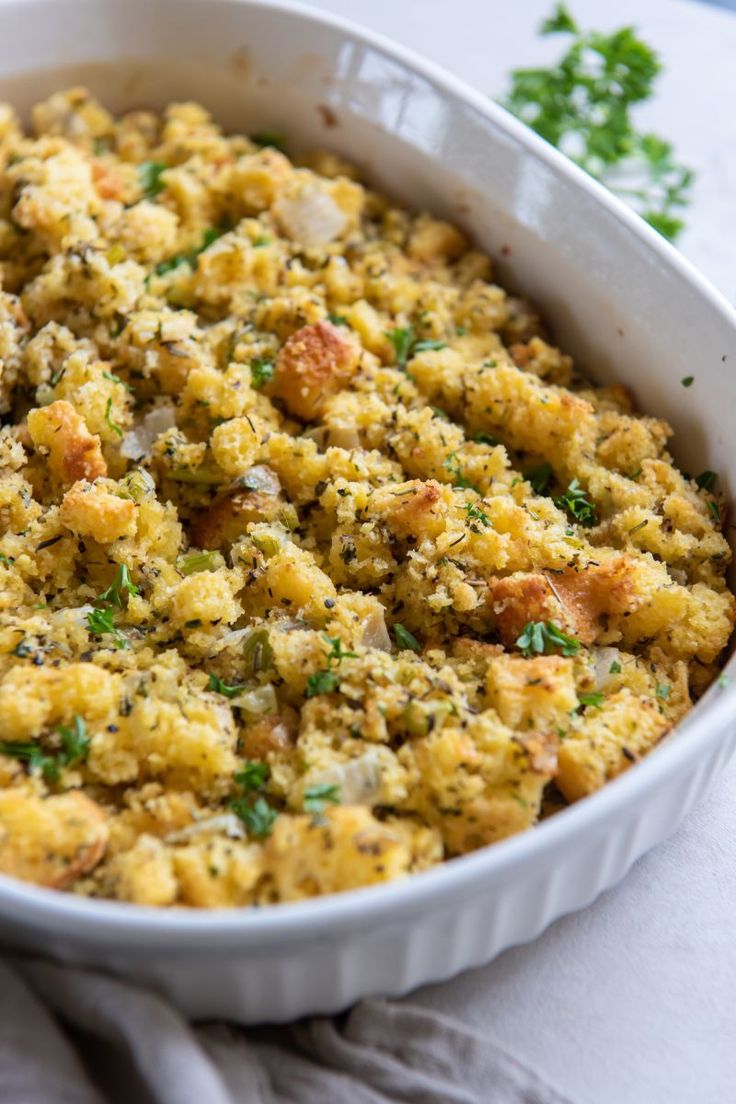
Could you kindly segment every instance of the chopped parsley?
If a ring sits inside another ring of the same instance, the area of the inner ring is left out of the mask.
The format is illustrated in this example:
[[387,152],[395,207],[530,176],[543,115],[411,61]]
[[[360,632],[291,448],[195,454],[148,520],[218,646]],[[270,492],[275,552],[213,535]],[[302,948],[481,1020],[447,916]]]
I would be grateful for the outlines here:
[[579,693],[578,698],[580,705],[586,707],[591,707],[600,709],[605,699],[605,694],[598,692],[592,692],[588,693]]
[[553,471],[551,467],[548,463],[544,462],[527,474],[526,478],[537,495],[545,495],[553,477]]
[[260,792],[270,774],[268,764],[251,761],[246,761],[242,770],[234,774],[234,780],[241,790],[241,794],[230,799],[230,807],[244,824],[252,836],[259,839],[266,838],[271,832],[278,813]]
[[404,369],[408,361],[416,354],[425,351],[436,350],[446,348],[446,343],[439,340],[417,338],[412,327],[396,327],[386,333],[395,350],[397,366]]
[[339,786],[335,784],[324,783],[305,788],[303,805],[304,811],[317,816],[321,815],[325,811],[327,804],[339,804],[341,799]]
[[458,489],[468,489],[473,490],[480,495],[481,493],[477,486],[464,476],[458,457],[456,452],[452,452],[446,458],[443,463],[443,467],[453,476],[452,485]]
[[228,685],[223,680],[213,673],[209,673],[208,678],[208,689],[218,693],[230,699],[237,697],[246,687],[245,684],[234,684]]
[[112,635],[115,647],[119,649],[124,649],[128,647],[128,642],[114,624],[114,612],[112,608],[95,609],[88,612],[86,616],[87,627],[89,632],[95,635]]
[[252,386],[259,391],[262,388],[273,378],[275,371],[275,367],[272,361],[262,358],[256,358],[250,362],[251,380]]
[[121,438],[123,437],[123,430],[111,417],[112,404],[113,400],[110,396],[107,401],[105,413],[105,420],[110,429]]
[[720,523],[721,519],[721,513],[719,503],[712,499],[707,501],[708,508],[713,518],[716,522]]
[[338,637],[333,638],[324,633],[324,638],[331,647],[327,654],[327,661],[330,666],[334,665],[339,666],[342,660],[346,658],[357,658],[357,654],[349,651],[344,650],[342,640]]
[[616,674],[620,673],[622,669],[621,664],[617,661],[613,661],[609,668],[609,674]]
[[264,130],[250,135],[250,138],[253,143],[261,147],[273,147],[281,152],[285,152],[286,146],[286,137],[280,132]]
[[577,479],[573,479],[568,486],[567,490],[562,495],[554,497],[553,501],[556,506],[567,511],[580,524],[587,527],[593,526],[597,521],[597,514],[595,506],[587,497],[585,492]]
[[242,789],[244,793],[247,793],[261,789],[270,776],[270,769],[267,763],[263,762],[246,760],[244,764],[243,769],[234,775],[234,780]]
[[491,521],[486,513],[472,503],[466,503],[466,511],[468,519],[476,520],[482,525],[486,527],[491,527]]
[[48,782],[59,782],[62,769],[76,764],[86,759],[92,740],[87,736],[84,719],[76,713],[71,726],[59,726],[56,730],[61,739],[61,748],[53,753],[45,753],[36,742],[12,742],[0,741],[0,754],[27,763],[30,770],[39,771]]
[[168,169],[167,165],[161,162],[151,161],[145,161],[138,165],[138,172],[140,183],[144,198],[148,199],[152,199],[165,190],[166,185],[161,178],[162,174]]
[[329,322],[336,326],[348,326],[348,320],[346,316],[330,312],[329,312],[327,316]]
[[401,650],[410,650],[416,653],[421,652],[421,646],[415,636],[400,623],[395,623],[393,627],[394,636],[397,647]]
[[123,595],[136,596],[140,594],[140,589],[132,582],[128,567],[122,563],[118,568],[112,584],[97,596],[96,603],[115,606],[121,609],[123,608]]
[[478,432],[473,436],[472,440],[478,443],[485,444],[491,447],[496,446],[500,443],[496,438],[489,434],[484,432]]
[[649,99],[662,66],[655,52],[639,37],[630,25],[608,34],[582,31],[564,4],[558,3],[551,16],[541,24],[540,35],[570,35],[568,47],[555,66],[513,70],[505,107],[624,200],[665,237],[674,239],[684,226],[679,215],[689,203],[694,173],[676,160],[672,144],[653,133],[639,131],[632,118],[631,108]]
[[563,656],[575,656],[581,647],[578,640],[566,634],[551,621],[545,622],[528,622],[516,642],[516,646],[525,656],[529,657],[535,654],[551,654],[559,650]]
[[685,388],[689,388],[693,384],[694,380],[694,376],[685,376],[681,381],[681,385]]
[[207,228],[203,233],[200,245],[187,252],[180,253],[158,263],[154,269],[155,274],[159,276],[164,275],[183,264],[189,265],[192,269],[196,267],[199,255],[203,252],[220,237],[229,231],[231,225],[227,223],[220,226]]
[[340,679],[336,672],[331,670],[323,669],[308,677],[305,692],[307,698],[330,693],[336,691],[339,686]]
[[712,491],[718,478],[717,473],[709,470],[705,470],[698,475],[695,479],[696,484],[700,490]]

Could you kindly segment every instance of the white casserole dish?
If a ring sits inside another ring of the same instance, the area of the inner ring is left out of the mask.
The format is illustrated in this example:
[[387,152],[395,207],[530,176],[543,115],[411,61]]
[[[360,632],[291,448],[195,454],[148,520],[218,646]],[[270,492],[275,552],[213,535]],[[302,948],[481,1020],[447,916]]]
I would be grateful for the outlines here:
[[[736,313],[670,246],[572,165],[478,93],[405,51],[340,20],[282,2],[257,0],[0,0],[0,97],[23,109],[60,87],[84,82],[113,110],[162,105],[172,99],[199,99],[230,129],[282,129],[298,146],[329,145],[358,162],[369,178],[406,202],[452,217],[499,260],[499,276],[540,303],[564,348],[574,353],[598,380],[617,379],[632,388],[640,409],[666,417],[676,428],[675,453],[684,468],[719,470],[727,495],[736,485],[736,454],[731,441],[736,410]],[[156,910],[64,896],[0,877],[0,936],[8,943],[149,981],[198,1018],[226,1017],[243,1022],[281,1021],[308,1013],[335,1011],[368,994],[397,994],[487,961],[509,945],[532,939],[558,916],[585,905],[621,878],[638,856],[673,831],[722,768],[736,743],[736,677],[730,685],[713,687],[677,731],[639,765],[598,793],[525,834],[399,883],[271,909],[214,913]],[[686,392],[679,382],[688,374],[696,381]]]

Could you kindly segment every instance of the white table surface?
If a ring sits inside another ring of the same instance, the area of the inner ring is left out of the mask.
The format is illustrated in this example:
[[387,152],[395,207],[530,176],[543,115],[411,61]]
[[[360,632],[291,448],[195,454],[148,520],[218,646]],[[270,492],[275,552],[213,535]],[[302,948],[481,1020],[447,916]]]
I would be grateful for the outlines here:
[[[446,1010],[498,1040],[581,1104],[729,1104],[736,1099],[736,764],[732,763],[708,798],[673,839],[639,861],[622,885],[581,913],[558,922],[534,944],[509,951],[489,966],[414,995],[411,999]],[[668,69],[659,82],[656,101],[642,110],[642,124],[674,140],[679,155],[698,171],[695,196],[679,246],[730,299],[736,303],[736,15],[682,0],[569,0],[581,25],[601,30],[632,22],[659,52]],[[535,39],[534,29],[553,6],[552,0],[323,0],[316,5],[352,18],[416,49],[495,97],[504,90],[509,68],[551,60],[561,45]]]

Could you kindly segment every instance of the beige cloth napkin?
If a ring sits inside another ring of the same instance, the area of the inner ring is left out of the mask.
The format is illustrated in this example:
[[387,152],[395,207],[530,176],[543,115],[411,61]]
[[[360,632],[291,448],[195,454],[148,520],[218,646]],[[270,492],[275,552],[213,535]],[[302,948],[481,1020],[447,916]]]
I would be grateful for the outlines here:
[[440,1014],[397,1002],[369,999],[339,1018],[320,1017],[279,1028],[242,1029],[220,1024],[193,1025],[156,993],[112,977],[38,960],[9,958],[0,962],[0,1102],[7,1104],[321,1104],[571,1104],[567,1099],[494,1043]]

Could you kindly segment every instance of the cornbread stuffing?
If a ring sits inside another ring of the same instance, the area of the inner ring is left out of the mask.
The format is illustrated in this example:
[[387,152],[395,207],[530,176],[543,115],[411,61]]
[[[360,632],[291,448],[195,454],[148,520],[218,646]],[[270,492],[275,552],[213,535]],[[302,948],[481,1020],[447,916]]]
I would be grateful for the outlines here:
[[86,90],[75,87],[35,107],[28,135],[7,105],[0,113],[0,871],[72,893],[157,906],[228,907],[289,901],[399,878],[529,828],[548,810],[591,794],[649,752],[712,681],[734,625],[736,604],[723,579],[731,553],[722,532],[724,509],[714,472],[686,478],[672,464],[667,423],[635,414],[623,387],[593,387],[552,343],[534,310],[493,282],[492,264],[452,226],[425,213],[411,214],[357,182],[353,168],[331,152],[290,161],[275,136],[225,136],[202,107],[187,102],[113,118]]

